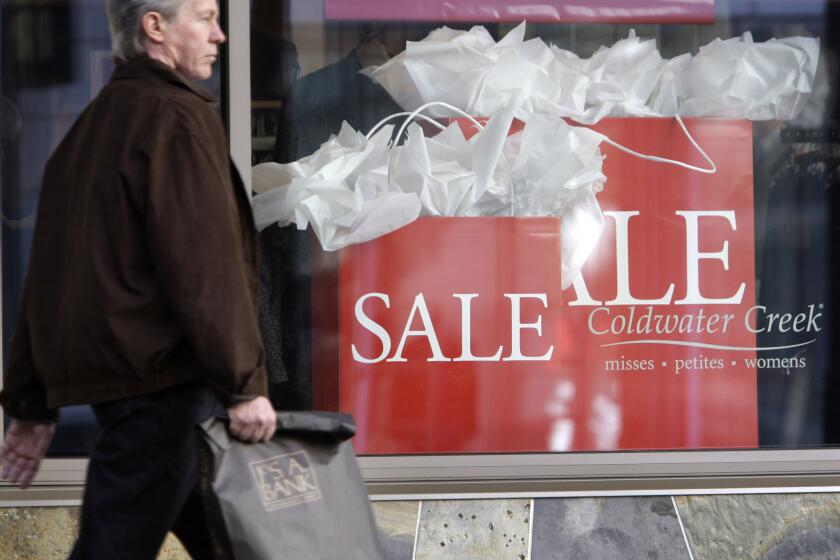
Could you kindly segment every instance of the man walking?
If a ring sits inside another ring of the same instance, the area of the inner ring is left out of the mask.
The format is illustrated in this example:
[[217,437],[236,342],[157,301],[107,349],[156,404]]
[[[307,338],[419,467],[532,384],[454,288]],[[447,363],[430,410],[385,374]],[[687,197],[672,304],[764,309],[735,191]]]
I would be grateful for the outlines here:
[[3,478],[25,487],[31,482],[48,447],[60,406],[90,402],[103,431],[89,463],[79,536],[71,558],[153,559],[169,529],[175,532],[195,559],[212,555],[197,488],[198,473],[195,425],[212,415],[219,402],[228,410],[231,434],[246,441],[265,441],[274,434],[276,414],[267,398],[262,345],[256,319],[257,283],[255,235],[247,196],[227,152],[224,129],[211,97],[192,81],[208,79],[225,36],[219,26],[216,0],[107,0],[116,69],[111,81],[85,110],[48,161],[44,177],[22,310],[12,342],[0,403],[12,419],[0,452]]

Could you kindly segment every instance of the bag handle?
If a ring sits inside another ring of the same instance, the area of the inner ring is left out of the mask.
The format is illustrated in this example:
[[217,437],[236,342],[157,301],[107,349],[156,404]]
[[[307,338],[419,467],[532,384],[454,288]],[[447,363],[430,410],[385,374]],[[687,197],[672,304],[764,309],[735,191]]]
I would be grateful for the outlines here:
[[[314,411],[279,411],[277,415],[277,429],[276,434],[296,434],[314,437],[323,436],[331,437],[341,440],[351,439],[356,432],[356,424],[351,414]],[[224,450],[229,449],[232,443],[232,438],[228,432],[229,417],[226,412],[220,412],[199,425],[208,440],[212,441],[217,447]]]
[[[470,120],[479,130],[483,130],[484,126],[476,119],[464,111],[448,103],[439,101],[432,101],[421,106],[411,113],[409,114],[409,118],[405,120],[394,139],[395,143],[399,141],[410,123],[417,117],[429,118],[421,115],[421,112],[428,108],[435,106],[443,107]],[[441,130],[446,129],[441,124],[440,126]],[[434,123],[439,124],[435,120]]]
[[374,125],[366,135],[366,139],[371,139],[376,132],[386,124],[392,120],[401,117],[419,118],[435,126],[440,130],[445,130],[446,127],[428,116],[420,114],[414,115],[409,112],[400,112],[391,115],[384,118]]
[[327,436],[335,437],[342,440],[351,438],[356,432],[356,425],[352,415],[344,413],[315,411],[283,411],[277,413],[277,433],[291,433]]
[[693,146],[711,167],[709,168],[702,168],[679,161],[652,155],[642,154],[617,143],[604,135],[604,142],[611,146],[632,156],[660,163],[673,165],[701,173],[708,174],[715,174],[717,170],[716,164],[700,146],[691,134],[679,114],[675,114],[675,118],[685,135]]
[[[693,171],[706,174],[716,174],[717,166],[695,139],[688,129],[680,115],[676,114],[674,118],[689,141],[709,166],[708,168],[703,168],[680,161],[653,155],[643,154],[614,141],[607,136],[603,136],[605,143],[629,155],[654,162],[678,166]],[[386,122],[399,116],[408,116],[393,140],[396,144],[400,140],[408,125],[416,118],[421,118],[432,123],[442,130],[446,127],[420,113],[431,106],[439,106],[444,107],[468,119],[479,129],[484,129],[483,125],[472,116],[460,109],[448,103],[437,101],[433,101],[423,105],[411,113],[403,112],[388,117],[376,125],[368,135],[368,138]]]

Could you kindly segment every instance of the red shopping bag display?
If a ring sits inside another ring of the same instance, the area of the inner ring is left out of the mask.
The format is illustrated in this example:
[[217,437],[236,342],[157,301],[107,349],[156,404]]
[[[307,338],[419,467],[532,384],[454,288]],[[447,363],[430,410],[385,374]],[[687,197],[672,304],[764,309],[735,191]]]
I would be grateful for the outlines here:
[[[354,444],[359,454],[523,452],[754,447],[758,445],[755,358],[756,330],[763,317],[755,304],[755,276],[751,123],[744,121],[700,119],[686,121],[690,131],[717,164],[718,173],[710,175],[636,158],[604,145],[606,188],[598,197],[607,222],[593,253],[573,287],[561,291],[559,218],[424,218],[387,236],[320,257],[337,261],[317,275],[313,299],[313,388],[317,407],[352,412],[360,427]],[[700,157],[673,119],[607,119],[594,128],[633,150],[701,165]]]

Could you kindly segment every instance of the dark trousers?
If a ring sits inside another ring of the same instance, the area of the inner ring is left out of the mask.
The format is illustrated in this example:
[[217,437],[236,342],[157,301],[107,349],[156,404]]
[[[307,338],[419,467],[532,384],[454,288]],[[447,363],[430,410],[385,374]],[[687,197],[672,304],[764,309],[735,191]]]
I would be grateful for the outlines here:
[[181,385],[152,394],[92,406],[103,431],[90,459],[83,501],[78,539],[70,556],[70,560],[114,559],[127,560],[154,560],[168,532],[173,531],[195,560],[213,558],[202,499],[199,491],[198,436],[195,426],[212,415],[218,405],[213,394],[205,384],[196,382]]

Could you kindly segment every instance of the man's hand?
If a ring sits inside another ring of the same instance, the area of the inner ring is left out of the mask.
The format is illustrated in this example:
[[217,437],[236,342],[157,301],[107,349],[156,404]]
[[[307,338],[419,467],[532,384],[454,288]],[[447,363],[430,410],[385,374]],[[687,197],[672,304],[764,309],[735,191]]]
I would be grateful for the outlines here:
[[229,430],[232,435],[241,440],[251,442],[268,441],[273,436],[276,429],[276,413],[267,397],[259,396],[252,400],[236,404],[227,410],[230,421]]
[[19,485],[23,488],[27,488],[38,471],[41,461],[46,453],[55,431],[55,424],[51,422],[23,421],[13,419],[7,432],[0,451],[0,463],[2,467],[0,478]]

